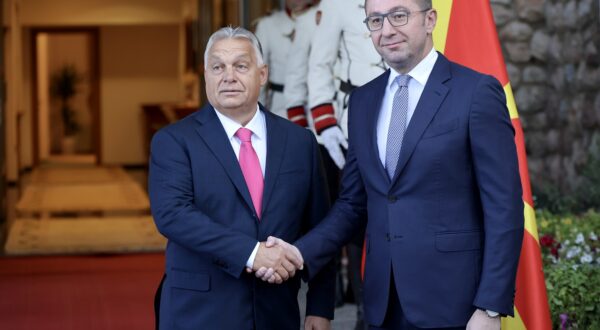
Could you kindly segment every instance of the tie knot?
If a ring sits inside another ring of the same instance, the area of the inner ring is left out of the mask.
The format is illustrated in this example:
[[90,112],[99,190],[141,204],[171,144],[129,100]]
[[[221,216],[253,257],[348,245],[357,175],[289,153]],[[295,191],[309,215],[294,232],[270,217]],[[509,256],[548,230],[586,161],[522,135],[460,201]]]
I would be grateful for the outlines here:
[[239,128],[235,135],[243,142],[251,142],[252,131],[246,128],[242,127],[243,128]]
[[408,83],[411,77],[408,75],[398,75],[395,80],[399,87],[404,87],[408,86]]

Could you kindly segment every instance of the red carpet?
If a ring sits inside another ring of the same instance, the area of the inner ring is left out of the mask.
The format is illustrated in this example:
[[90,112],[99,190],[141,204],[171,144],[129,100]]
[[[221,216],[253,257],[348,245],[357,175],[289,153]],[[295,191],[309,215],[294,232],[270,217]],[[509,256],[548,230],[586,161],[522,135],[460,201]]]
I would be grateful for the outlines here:
[[0,329],[21,330],[39,329],[82,330],[154,329],[153,298],[164,269],[164,256],[160,254],[140,254],[132,255],[41,257],[0,258]]

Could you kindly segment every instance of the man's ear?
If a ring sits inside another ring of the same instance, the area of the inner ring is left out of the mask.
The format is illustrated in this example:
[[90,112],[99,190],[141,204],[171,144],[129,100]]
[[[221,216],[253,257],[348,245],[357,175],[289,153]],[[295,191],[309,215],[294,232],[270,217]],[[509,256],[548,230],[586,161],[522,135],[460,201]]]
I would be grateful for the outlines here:
[[261,86],[263,86],[267,83],[268,79],[268,65],[264,64],[259,68],[260,82]]
[[425,22],[426,26],[426,30],[428,34],[432,34],[437,22],[437,12],[435,9],[431,9],[426,15],[426,19]]

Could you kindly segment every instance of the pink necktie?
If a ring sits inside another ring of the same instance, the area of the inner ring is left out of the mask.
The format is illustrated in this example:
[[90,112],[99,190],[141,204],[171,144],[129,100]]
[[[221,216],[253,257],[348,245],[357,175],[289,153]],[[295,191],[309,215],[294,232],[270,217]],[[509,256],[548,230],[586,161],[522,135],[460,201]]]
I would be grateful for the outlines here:
[[258,157],[252,145],[251,141],[252,131],[242,127],[234,134],[242,141],[239,154],[239,163],[246,182],[258,217],[260,218],[261,214],[262,197],[264,185],[262,172]]

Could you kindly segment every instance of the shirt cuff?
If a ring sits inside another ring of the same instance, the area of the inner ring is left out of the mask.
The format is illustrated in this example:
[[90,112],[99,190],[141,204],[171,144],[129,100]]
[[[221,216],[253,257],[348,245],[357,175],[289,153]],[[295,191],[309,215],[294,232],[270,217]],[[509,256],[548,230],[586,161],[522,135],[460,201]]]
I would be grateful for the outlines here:
[[253,250],[246,263],[246,267],[251,268],[252,270],[254,262],[260,243],[261,242],[257,242],[254,249]]
[[488,316],[492,318],[498,317],[499,315],[499,313],[494,311],[489,310],[485,310]]

